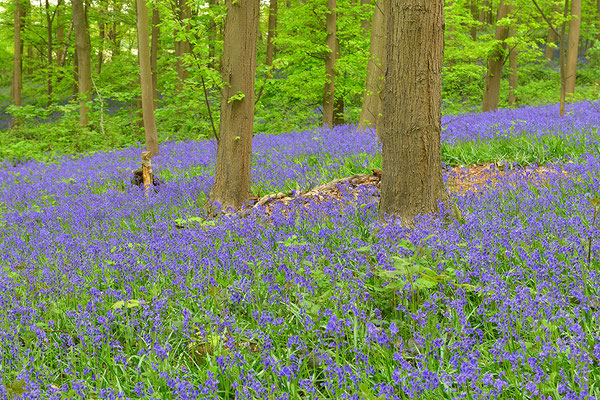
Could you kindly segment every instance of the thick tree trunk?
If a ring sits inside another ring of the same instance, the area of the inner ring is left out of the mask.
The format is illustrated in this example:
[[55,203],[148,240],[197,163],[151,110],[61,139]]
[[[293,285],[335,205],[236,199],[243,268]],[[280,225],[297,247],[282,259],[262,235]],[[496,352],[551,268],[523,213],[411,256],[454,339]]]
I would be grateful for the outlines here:
[[160,20],[160,16],[159,11],[157,6],[155,5],[152,11],[152,29],[151,56],[150,60],[151,64],[152,76],[152,80],[153,96],[155,104],[155,108],[157,105],[158,98],[157,81],[157,66],[159,45],[160,27],[159,28]]
[[336,21],[337,17],[336,12],[336,0],[327,0],[328,13],[326,19],[326,25],[327,37],[326,42],[329,49],[325,56],[326,78],[326,82],[324,90],[323,105],[323,126],[333,128],[335,93],[335,64],[337,44],[336,29]]
[[378,0],[375,6],[374,10],[371,33],[370,46],[370,55],[367,68],[367,75],[362,107],[358,127],[362,130],[379,126],[380,117],[382,109],[382,91],[385,74],[385,70],[384,66],[385,60],[385,17],[383,8],[385,3],[385,0]]
[[250,199],[251,161],[255,95],[254,90],[256,67],[256,44],[258,29],[260,6],[260,0],[226,0],[227,10],[225,26],[222,65],[223,89],[221,103],[221,110],[215,179],[209,198],[209,203],[215,211],[215,202],[224,209],[239,209]]
[[23,5],[22,5],[20,0],[14,0],[14,5],[15,9],[14,14],[14,45],[13,68],[12,91],[12,99],[15,106],[22,106],[22,57],[21,34],[21,21]]
[[266,65],[271,66],[276,53],[276,49],[274,44],[274,40],[276,36],[277,17],[278,9],[278,0],[270,0],[269,10],[268,29],[267,45],[266,56]]
[[[175,43],[176,68],[179,80],[178,87],[179,92],[183,91],[183,85],[188,76],[188,74],[184,64],[185,55],[189,54],[190,48],[188,40],[176,40]],[[188,35],[189,31],[189,20],[191,17],[191,9],[188,3],[188,0],[179,0],[177,8],[178,13],[177,17],[180,23],[179,26],[185,30],[185,35]]]
[[569,24],[568,44],[566,58],[566,96],[571,95],[575,92],[576,77],[577,71],[578,51],[580,31],[581,21],[581,0],[571,0],[571,19]]
[[152,76],[150,57],[149,30],[149,15],[145,0],[136,0],[137,12],[138,55],[140,68],[140,77],[142,97],[142,103],[143,117],[146,145],[148,151],[154,156],[159,152],[158,142],[155,121]]
[[[488,60],[488,65],[485,84],[482,108],[484,112],[497,109],[499,100],[500,86],[503,65],[505,60],[506,45],[505,40],[508,35],[508,26],[497,25],[495,35],[495,48]],[[499,6],[497,17],[497,22],[507,17],[511,10],[511,5],[505,3],[504,0],[501,0]]]
[[[509,57],[509,68],[510,72],[509,79],[509,87],[508,102],[509,106],[514,106],[516,102],[516,93],[518,81],[517,66],[518,52],[516,46],[510,50]],[[512,38],[515,34],[514,29],[511,28],[509,31],[509,34]]]
[[552,60],[555,47],[549,44],[555,44],[558,38],[555,32],[551,27],[548,32],[548,36],[546,41],[546,45],[544,55],[545,59],[550,60]]
[[91,57],[89,32],[84,7],[83,0],[72,0],[73,16],[76,46],[77,50],[78,80],[78,91],[80,98],[80,124],[84,127],[88,125],[89,121],[89,108],[87,103],[92,100],[91,83]]
[[442,175],[441,152],[441,79],[444,43],[444,0],[385,0],[387,35],[387,51],[381,138],[383,149],[383,166],[379,215],[382,220],[391,215],[397,216],[404,225],[411,226],[416,216],[437,211],[439,201],[447,198]]

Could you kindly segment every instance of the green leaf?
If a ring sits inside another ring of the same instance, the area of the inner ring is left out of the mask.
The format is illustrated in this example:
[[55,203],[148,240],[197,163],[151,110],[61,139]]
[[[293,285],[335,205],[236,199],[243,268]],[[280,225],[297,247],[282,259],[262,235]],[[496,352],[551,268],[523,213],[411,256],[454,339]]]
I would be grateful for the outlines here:
[[125,305],[128,309],[138,307],[144,302],[139,300],[131,299],[126,302],[124,301],[118,301],[113,304],[112,307],[114,310],[122,308]]
[[19,379],[21,380],[14,381],[6,384],[6,389],[10,398],[12,398],[15,396],[20,396],[24,394],[25,392],[25,383],[24,379]]
[[232,102],[237,100],[240,101],[245,98],[245,94],[239,91],[234,95],[230,97],[227,101],[228,104]]

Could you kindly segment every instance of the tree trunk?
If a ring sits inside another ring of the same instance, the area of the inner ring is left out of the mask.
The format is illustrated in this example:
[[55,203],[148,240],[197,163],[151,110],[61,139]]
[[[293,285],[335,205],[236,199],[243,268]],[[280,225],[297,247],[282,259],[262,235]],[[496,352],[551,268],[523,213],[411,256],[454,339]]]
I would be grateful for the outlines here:
[[581,21],[581,0],[571,0],[571,19],[569,23],[568,40],[568,45],[566,57],[566,95],[568,96],[573,94],[575,90],[576,78],[577,71],[578,51],[580,31]]
[[548,36],[546,41],[546,45],[544,55],[545,59],[550,60],[552,60],[555,47],[549,44],[555,44],[558,38],[556,34],[553,29],[550,28],[548,32]]
[[151,63],[152,79],[153,97],[156,108],[158,100],[157,81],[157,65],[159,45],[160,27],[159,28],[160,20],[160,16],[158,6],[154,4],[152,12],[152,33],[151,52],[150,61]]
[[13,68],[12,93],[12,99],[15,106],[22,106],[22,57],[21,34],[21,21],[23,5],[22,5],[20,0],[14,0],[14,5],[15,9],[14,14],[14,45]]
[[412,226],[416,216],[437,211],[439,201],[447,198],[442,175],[441,152],[441,81],[444,41],[444,0],[385,0],[387,36],[387,51],[381,138],[383,149],[383,166],[379,214],[381,221],[391,215],[396,215],[405,226]]
[[209,196],[209,205],[215,210],[217,204],[224,209],[239,209],[250,199],[251,161],[255,95],[254,90],[256,67],[256,42],[258,31],[260,0],[226,0],[227,12],[225,24],[222,65],[224,87],[222,93],[220,126],[214,184]]
[[335,64],[337,43],[336,30],[336,0],[327,0],[328,13],[326,19],[326,25],[327,37],[326,42],[329,49],[325,56],[326,78],[326,82],[324,90],[323,107],[323,125],[330,128],[333,127],[335,95]]
[[[382,91],[385,74],[385,69],[384,65],[385,59],[385,17],[383,8],[385,3],[383,0],[378,0],[374,9],[371,33],[369,57],[365,90],[363,97],[363,102],[358,127],[362,130],[379,126],[380,117],[382,109]],[[380,129],[377,129],[378,134]]]
[[[104,45],[105,31],[105,23],[102,19],[98,26],[99,30],[99,46],[97,56],[97,74],[100,76],[103,62]],[[100,10],[100,18],[104,18],[105,10]]]
[[489,14],[491,14],[491,11],[490,4],[489,0],[483,0],[482,5],[480,8],[479,13],[479,17],[478,22],[480,23],[479,26],[479,30],[485,30],[485,25],[488,23],[489,19]]
[[[508,26],[497,25],[495,35],[495,48],[488,60],[488,65],[485,84],[482,108],[484,112],[497,109],[499,100],[500,84],[502,74],[502,70],[505,59],[506,44],[505,41],[508,35]],[[511,10],[511,5],[504,3],[504,0],[501,0],[499,6],[497,17],[497,22],[507,17]]]
[[278,0],[270,0],[269,12],[268,27],[267,49],[266,54],[266,65],[271,66],[276,53],[276,49],[274,44],[274,40],[276,36],[277,17],[278,9]]
[[[509,87],[508,102],[509,106],[514,106],[516,102],[516,94],[518,79],[517,68],[517,64],[518,52],[516,46],[510,50],[509,55],[509,67],[510,71],[509,80]],[[511,28],[509,31],[509,35],[513,38],[515,34],[514,29]]]
[[62,16],[63,12],[61,7],[59,6],[57,13],[57,22],[56,39],[57,43],[56,58],[56,65],[61,68],[64,54],[63,48],[64,43],[64,22]]
[[569,10],[569,0],[565,0],[563,16],[564,18],[561,29],[559,47],[559,54],[560,52],[559,61],[560,67],[561,85],[559,113],[561,117],[565,115],[566,89],[567,74],[566,71],[565,42],[566,30],[566,21],[568,16]]
[[[210,18],[209,22],[208,31],[208,67],[214,69],[216,66],[215,57],[216,59],[215,44],[217,36],[217,26],[213,18]],[[214,8],[217,4],[217,0],[208,0],[209,8]]]
[[150,57],[149,30],[149,15],[147,6],[145,0],[136,0],[137,12],[138,55],[140,68],[140,77],[142,97],[142,103],[143,117],[146,145],[147,150],[154,156],[159,152],[158,142],[155,121],[152,76]]
[[[189,53],[190,49],[188,40],[175,40],[176,68],[179,80],[178,89],[180,93],[183,89],[183,85],[188,76],[188,74],[184,64],[184,56]],[[187,36],[189,32],[189,20],[191,16],[191,10],[187,0],[179,0],[177,8],[178,15],[177,16],[179,23],[180,21],[179,27],[185,29],[185,35]]]
[[[479,12],[478,5],[478,1],[476,0],[471,0],[470,6],[472,18],[473,18],[473,21],[478,21],[478,16]],[[474,22],[470,29],[471,39],[474,41],[478,40],[477,39],[477,24],[476,26]]]
[[90,41],[87,20],[85,13],[83,0],[72,0],[73,16],[76,46],[77,50],[78,80],[78,91],[80,98],[80,123],[83,128],[89,124],[89,108],[87,103],[92,100],[91,83],[91,60]]
[[[118,35],[118,30],[120,23],[115,19],[110,30],[109,28],[108,36],[113,48],[112,51],[112,56],[116,56],[120,55],[120,39]],[[116,1],[113,7],[113,11],[114,15],[121,15],[122,2]]]
[[[47,65],[47,103],[48,107],[51,103],[52,89],[52,71],[53,63],[52,59],[53,51],[53,31],[52,27],[53,23],[53,15],[51,17],[49,0],[46,0],[45,3],[46,21],[47,25]],[[57,7],[61,5],[59,4]]]
[[370,22],[369,18],[366,18],[368,14],[369,9],[367,8],[371,5],[371,0],[360,0],[363,14],[365,17],[361,19],[361,29],[362,33],[365,37],[366,38],[369,33],[370,27],[371,29]]

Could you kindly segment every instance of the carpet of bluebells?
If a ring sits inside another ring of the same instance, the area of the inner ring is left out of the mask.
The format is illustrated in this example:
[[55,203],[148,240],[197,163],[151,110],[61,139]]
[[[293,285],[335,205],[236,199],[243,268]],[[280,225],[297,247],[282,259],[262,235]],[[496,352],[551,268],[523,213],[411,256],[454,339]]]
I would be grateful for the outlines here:
[[[439,213],[420,217],[412,229],[377,219],[378,194],[372,188],[319,202],[295,200],[268,210],[259,207],[246,215],[205,219],[203,209],[212,180],[216,150],[214,141],[164,143],[154,169],[166,182],[148,195],[129,183],[130,173],[140,162],[140,147],[44,162],[29,161],[16,165],[0,160],[0,398],[53,399],[444,399],[600,399],[600,241],[598,237],[600,168],[599,142],[600,110],[592,102],[569,105],[567,115],[560,119],[557,106],[533,107],[443,118],[444,162],[453,165],[529,154],[550,163],[552,172],[540,180],[509,165],[500,181],[475,192],[451,193],[452,202],[441,204]],[[264,194],[280,191],[297,193],[329,180],[381,167],[380,146],[372,133],[346,126],[328,130],[254,136],[253,191]]]

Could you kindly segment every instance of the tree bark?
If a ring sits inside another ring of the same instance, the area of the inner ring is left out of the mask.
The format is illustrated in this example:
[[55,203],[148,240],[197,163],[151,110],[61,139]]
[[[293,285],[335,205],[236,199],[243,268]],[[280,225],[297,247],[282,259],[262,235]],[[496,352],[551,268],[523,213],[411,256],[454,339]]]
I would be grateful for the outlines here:
[[57,22],[56,39],[57,43],[56,58],[56,65],[61,68],[64,54],[63,48],[64,43],[64,22],[62,16],[63,12],[61,7],[59,6],[57,13]]
[[15,9],[14,14],[14,45],[13,68],[12,91],[12,99],[15,106],[22,106],[22,57],[21,34],[21,21],[23,5],[22,5],[20,0],[14,0],[14,5]]
[[[473,18],[473,21],[478,21],[479,10],[478,7],[478,1],[476,0],[471,0],[470,6],[472,18]],[[474,41],[478,40],[477,39],[477,25],[473,24],[470,29],[471,39]]]
[[157,134],[155,122],[152,74],[150,58],[149,29],[149,15],[145,0],[136,0],[137,13],[138,56],[140,68],[140,77],[142,97],[142,106],[145,137],[147,150],[154,156],[159,153]]
[[555,47],[549,44],[555,44],[558,38],[556,34],[553,29],[550,28],[548,32],[548,36],[546,41],[546,45],[544,55],[545,59],[550,60],[552,60]]
[[581,0],[571,0],[571,19],[569,23],[568,40],[568,44],[566,58],[566,95],[568,96],[573,94],[575,90],[576,78],[577,71],[578,51],[581,22]]
[[[495,37],[495,48],[488,59],[488,65],[485,84],[482,108],[484,112],[497,109],[499,100],[500,84],[503,66],[505,59],[506,46],[505,39],[507,39],[509,27],[502,25],[498,25],[498,21],[497,23]],[[501,0],[498,10],[497,21],[506,18],[511,11],[511,5],[505,3],[504,0]]]
[[[50,7],[49,0],[46,0],[45,3],[46,21],[47,25],[47,45],[46,49],[47,57],[47,74],[46,78],[47,80],[47,105],[50,105],[53,87],[52,86],[52,71],[53,63],[52,59],[53,51],[53,31],[52,27],[53,23],[53,17],[50,12]],[[60,1],[57,6],[58,8],[60,5]]]
[[335,93],[335,64],[337,44],[336,29],[336,21],[337,17],[336,12],[336,0],[327,0],[328,13],[326,19],[326,25],[327,37],[326,42],[329,49],[325,56],[326,78],[326,82],[324,90],[323,105],[323,125],[330,128],[333,128]]
[[[183,85],[187,78],[188,74],[184,64],[184,56],[190,52],[190,48],[188,40],[175,40],[176,68],[179,80],[178,87],[180,93],[183,89]],[[188,3],[188,0],[179,0],[177,7],[177,17],[180,23],[179,26],[184,28],[186,37],[189,34],[189,20],[191,16],[191,9]]]
[[269,10],[268,29],[267,45],[266,56],[266,65],[271,66],[274,58],[276,54],[276,49],[274,44],[274,40],[276,36],[277,17],[278,9],[278,0],[270,0]]
[[[209,22],[208,31],[208,67],[214,69],[216,66],[215,57],[216,59],[215,44],[217,36],[217,25],[212,17]],[[208,0],[209,7],[211,9],[217,5],[217,0]]]
[[[518,81],[517,65],[518,57],[518,52],[516,46],[510,50],[509,55],[509,68],[510,72],[509,79],[509,87],[508,102],[509,106],[514,106],[516,102],[516,93]],[[516,36],[513,28],[509,29],[509,35],[512,37]]]
[[369,128],[377,128],[378,137],[380,132],[378,128],[382,109],[382,99],[383,95],[382,91],[385,74],[385,69],[384,65],[385,61],[385,16],[383,8],[385,3],[383,0],[378,0],[375,6],[373,15],[369,53],[370,53],[367,69],[367,74],[365,90],[363,97],[363,102],[358,127],[362,130]]
[[[369,18],[362,18],[361,21],[361,30],[366,39],[370,29],[371,28],[370,24],[371,22]],[[362,11],[366,17],[368,14],[368,8],[371,4],[371,0],[360,0]]]
[[565,113],[566,91],[566,83],[567,79],[566,66],[565,47],[566,33],[566,20],[568,16],[569,10],[569,0],[565,0],[563,16],[564,18],[561,29],[559,47],[559,51],[560,55],[559,58],[561,82],[561,87],[559,107],[559,115],[563,117]]
[[84,7],[83,0],[72,0],[74,29],[78,61],[78,91],[80,98],[80,123],[83,128],[89,124],[89,108],[87,103],[92,100],[91,83],[91,54],[89,32]]
[[98,25],[99,33],[99,46],[97,56],[97,74],[100,76],[103,62],[104,47],[105,31],[105,23],[103,19],[106,13],[104,9],[100,9],[100,16],[101,20]]
[[227,12],[225,23],[222,65],[222,74],[224,85],[222,93],[220,126],[214,184],[209,195],[209,206],[215,212],[217,205],[225,209],[239,209],[250,199],[251,161],[255,95],[254,90],[256,67],[256,42],[258,31],[260,0],[226,0]]
[[387,40],[386,45],[387,52],[381,137],[383,148],[383,166],[379,214],[381,221],[393,214],[406,226],[412,226],[416,216],[437,211],[439,201],[447,198],[442,175],[441,152],[441,79],[444,43],[444,0],[385,0]]
[[159,11],[157,6],[155,5],[152,10],[152,31],[151,54],[150,59],[151,65],[152,77],[153,99],[154,97],[155,109],[158,101],[157,80],[157,65],[159,45],[160,27],[159,28],[160,20],[160,16]]
[[491,13],[490,4],[489,0],[483,0],[479,12],[479,17],[478,22],[480,23],[479,28],[479,30],[485,30],[485,26],[488,22],[490,18],[488,17]]

